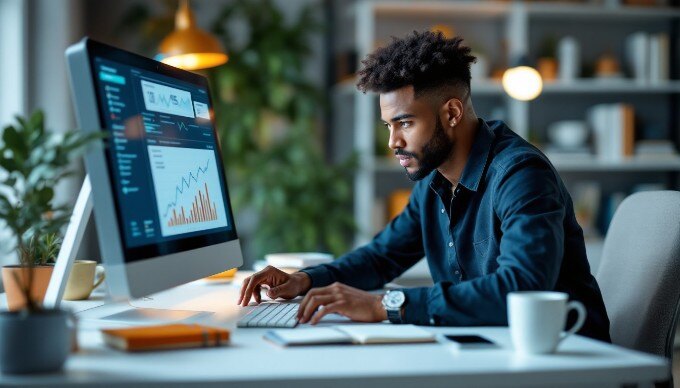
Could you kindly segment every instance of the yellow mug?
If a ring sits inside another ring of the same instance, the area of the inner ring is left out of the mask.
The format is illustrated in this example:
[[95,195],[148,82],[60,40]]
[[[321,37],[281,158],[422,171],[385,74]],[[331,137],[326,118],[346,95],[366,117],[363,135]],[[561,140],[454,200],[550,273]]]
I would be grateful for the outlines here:
[[[76,260],[73,264],[63,297],[66,300],[81,300],[88,299],[92,291],[102,283],[106,277],[102,267],[97,266],[97,262],[89,260]],[[99,272],[99,275],[95,283],[95,272]],[[100,267],[101,271],[96,271]]]

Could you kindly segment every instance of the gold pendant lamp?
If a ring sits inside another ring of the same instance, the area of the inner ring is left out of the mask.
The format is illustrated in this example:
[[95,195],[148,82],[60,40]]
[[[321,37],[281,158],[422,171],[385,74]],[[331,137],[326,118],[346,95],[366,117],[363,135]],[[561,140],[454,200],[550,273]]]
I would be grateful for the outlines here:
[[188,0],[181,0],[179,6],[175,19],[175,30],[162,41],[159,47],[161,62],[176,67],[187,70],[196,70],[209,68],[221,65],[228,61],[228,56],[219,40],[211,34],[197,27],[194,15],[190,8]]

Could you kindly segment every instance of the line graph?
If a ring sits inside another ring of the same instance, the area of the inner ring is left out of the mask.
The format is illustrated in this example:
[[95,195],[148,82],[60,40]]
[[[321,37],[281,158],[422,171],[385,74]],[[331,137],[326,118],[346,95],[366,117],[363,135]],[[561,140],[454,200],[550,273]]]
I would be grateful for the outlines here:
[[190,92],[183,90],[143,80],[141,82],[143,97],[146,109],[150,111],[175,115],[192,118],[195,118],[192,100]]
[[222,190],[216,163],[214,150],[159,146],[148,146],[152,174],[156,196],[161,229],[161,235],[167,236],[221,227],[228,225],[223,199]]
[[174,200],[168,203],[165,209],[165,211],[162,217],[164,218],[168,216],[169,212],[172,208],[177,206],[177,202],[179,197],[187,190],[191,188],[191,183],[195,182],[194,186],[198,185],[198,179],[201,173],[206,173],[208,170],[210,160],[207,160],[204,167],[199,166],[196,170],[196,173],[190,170],[188,178],[182,177],[181,181],[182,182],[175,187],[175,193]]
[[179,121],[178,120],[177,125],[180,131],[185,130],[185,131],[189,131],[188,127],[187,126],[184,122]]

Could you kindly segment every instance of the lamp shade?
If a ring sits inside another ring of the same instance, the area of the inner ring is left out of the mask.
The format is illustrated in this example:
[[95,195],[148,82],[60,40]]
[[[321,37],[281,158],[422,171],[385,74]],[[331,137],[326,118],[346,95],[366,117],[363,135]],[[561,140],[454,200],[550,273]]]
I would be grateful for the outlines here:
[[172,66],[188,70],[195,70],[213,67],[226,63],[228,59],[227,55],[219,40],[209,33],[196,27],[195,19],[187,0],[181,2],[176,15],[175,30],[162,41],[159,47],[161,61]]
[[502,78],[502,84],[505,92],[513,98],[522,101],[527,101],[532,100],[539,96],[542,91],[543,84],[541,76],[534,68],[527,66],[519,66],[507,69]]

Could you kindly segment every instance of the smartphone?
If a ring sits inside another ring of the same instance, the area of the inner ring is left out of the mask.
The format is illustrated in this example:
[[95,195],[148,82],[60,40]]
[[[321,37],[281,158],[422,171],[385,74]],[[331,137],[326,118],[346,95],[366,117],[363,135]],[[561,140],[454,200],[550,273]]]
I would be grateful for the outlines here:
[[497,344],[487,338],[476,335],[445,335],[444,337],[451,342],[461,349],[489,349],[498,348]]

